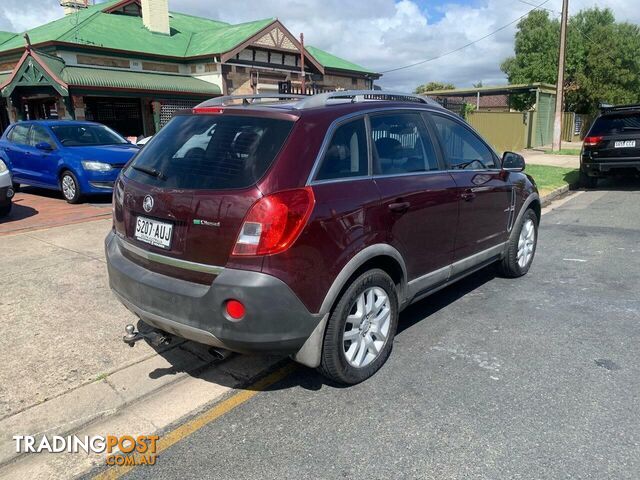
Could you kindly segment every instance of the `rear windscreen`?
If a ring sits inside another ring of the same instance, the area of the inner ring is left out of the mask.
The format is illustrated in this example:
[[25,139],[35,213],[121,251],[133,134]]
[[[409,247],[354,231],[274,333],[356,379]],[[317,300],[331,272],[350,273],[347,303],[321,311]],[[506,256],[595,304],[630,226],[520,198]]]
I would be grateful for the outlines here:
[[293,121],[268,118],[224,115],[188,115],[175,117],[146,145],[125,171],[127,177],[139,182],[166,188],[195,189],[223,189],[248,187],[256,183],[265,173],[282,147],[293,126]]
[[600,136],[633,132],[640,132],[640,113],[622,113],[620,114],[611,114],[602,116],[596,119],[596,120],[590,131],[589,135],[593,136],[602,135]]

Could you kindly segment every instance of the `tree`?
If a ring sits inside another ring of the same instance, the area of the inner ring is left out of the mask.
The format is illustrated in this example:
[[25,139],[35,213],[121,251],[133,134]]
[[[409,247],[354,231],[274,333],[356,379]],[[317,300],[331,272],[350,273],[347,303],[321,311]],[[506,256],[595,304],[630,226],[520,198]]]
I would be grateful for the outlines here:
[[482,88],[483,86],[483,82],[480,80],[479,82],[472,84],[473,88]]
[[414,93],[419,94],[432,91],[450,90],[456,88],[454,84],[435,81],[432,81],[425,84],[419,86],[415,89]]
[[[596,8],[581,11],[570,19],[568,29],[565,82],[565,110],[575,111],[579,113],[595,113],[600,103],[628,103],[640,101],[640,58],[637,54],[640,49],[640,28],[627,22],[617,23],[611,10]],[[514,46],[515,56],[507,58],[500,67],[507,75],[510,83],[531,83],[535,82],[556,83],[559,45],[559,20],[551,19],[547,11],[534,11],[518,23]],[[535,100],[533,93],[512,96],[512,106],[521,110],[528,109]]]

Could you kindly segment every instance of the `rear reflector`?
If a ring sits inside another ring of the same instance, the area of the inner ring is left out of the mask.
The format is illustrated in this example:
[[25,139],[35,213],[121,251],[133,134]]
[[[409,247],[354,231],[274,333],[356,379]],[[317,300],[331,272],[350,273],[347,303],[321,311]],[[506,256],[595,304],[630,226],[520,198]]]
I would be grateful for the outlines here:
[[226,311],[229,317],[235,320],[238,320],[243,318],[245,314],[246,310],[244,305],[240,301],[231,299],[226,302]]
[[596,146],[602,142],[603,138],[603,136],[586,136],[584,140],[584,146]]
[[237,255],[267,255],[282,252],[291,246],[304,228],[313,209],[315,201],[311,187],[284,191],[265,196],[258,200],[251,208],[245,218],[232,254]]

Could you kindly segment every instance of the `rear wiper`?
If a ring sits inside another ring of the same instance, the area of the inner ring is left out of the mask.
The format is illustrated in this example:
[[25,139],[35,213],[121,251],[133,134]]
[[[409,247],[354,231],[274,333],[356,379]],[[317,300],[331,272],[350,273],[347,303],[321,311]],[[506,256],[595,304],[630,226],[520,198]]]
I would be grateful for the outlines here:
[[640,127],[633,127],[629,126],[627,127],[623,127],[623,130],[640,130]]
[[147,174],[154,177],[158,178],[162,180],[166,180],[167,177],[160,171],[154,168],[141,166],[132,165],[132,168],[136,170]]

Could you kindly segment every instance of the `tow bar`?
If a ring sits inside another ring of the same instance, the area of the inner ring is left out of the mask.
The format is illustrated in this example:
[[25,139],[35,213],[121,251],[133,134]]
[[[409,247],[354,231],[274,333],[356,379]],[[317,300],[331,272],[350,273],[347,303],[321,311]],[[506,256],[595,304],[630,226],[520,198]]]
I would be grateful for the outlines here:
[[128,323],[125,327],[126,334],[123,337],[123,341],[131,347],[134,347],[137,342],[144,339],[153,345],[157,347],[171,343],[171,336],[157,331],[141,332],[140,331],[136,332],[134,325]]

